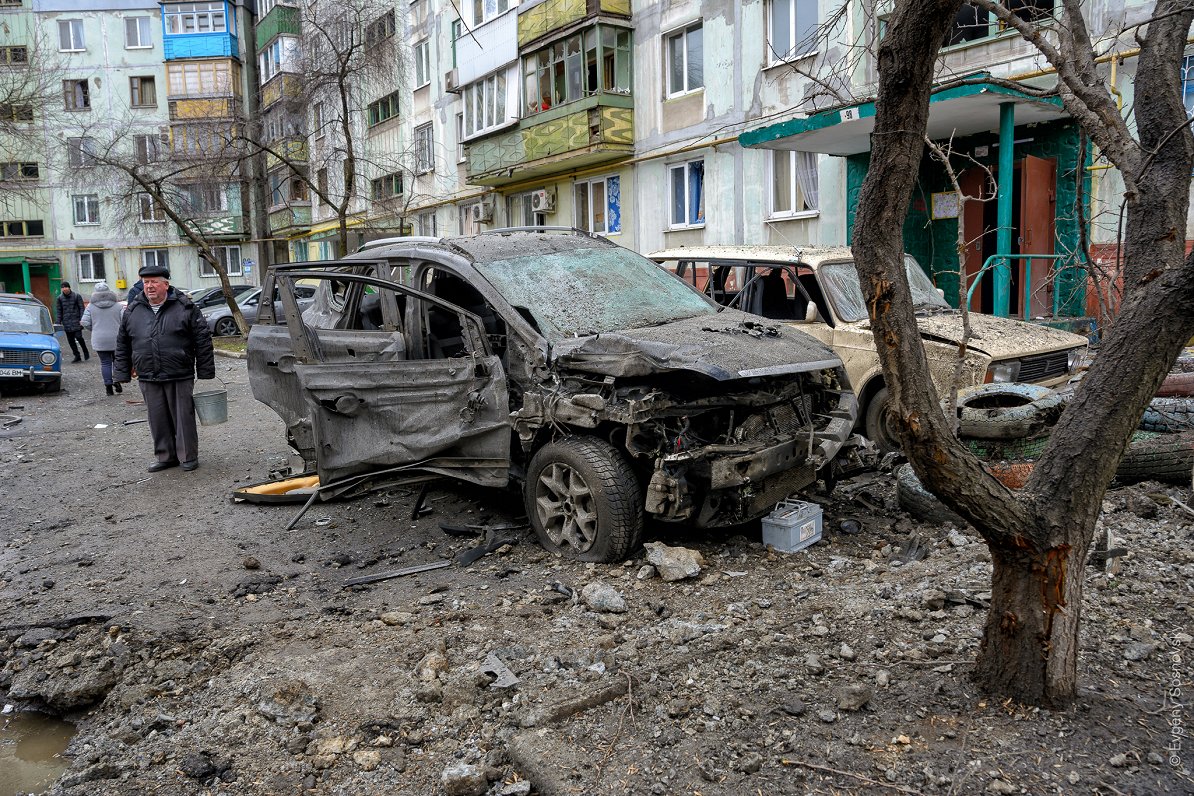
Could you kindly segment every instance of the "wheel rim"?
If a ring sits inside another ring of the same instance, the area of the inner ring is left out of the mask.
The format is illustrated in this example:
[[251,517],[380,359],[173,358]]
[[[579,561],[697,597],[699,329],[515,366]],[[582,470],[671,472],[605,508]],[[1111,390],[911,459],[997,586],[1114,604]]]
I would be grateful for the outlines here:
[[222,319],[217,323],[217,336],[230,336],[235,333],[235,324],[228,318]]
[[536,488],[535,501],[538,518],[546,536],[557,547],[571,547],[579,554],[589,550],[597,540],[598,520],[593,493],[581,475],[574,469],[566,464],[556,462],[550,464],[541,471]]

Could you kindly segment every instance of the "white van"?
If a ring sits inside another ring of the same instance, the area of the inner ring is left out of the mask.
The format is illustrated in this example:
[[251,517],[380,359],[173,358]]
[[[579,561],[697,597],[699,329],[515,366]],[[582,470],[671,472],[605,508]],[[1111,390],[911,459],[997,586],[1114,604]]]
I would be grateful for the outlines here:
[[[859,422],[864,434],[885,451],[899,447],[887,420],[888,391],[884,382],[864,299],[850,248],[802,248],[791,246],[699,246],[662,250],[647,256],[721,304],[786,322],[829,344],[841,358],[860,404]],[[958,388],[989,382],[1024,382],[1053,387],[1068,380],[1088,350],[1086,337],[1032,323],[970,312],[971,334]],[[949,305],[912,255],[905,255],[909,283],[933,382],[940,396],[948,394],[958,362],[958,345],[962,336],[962,313]]]

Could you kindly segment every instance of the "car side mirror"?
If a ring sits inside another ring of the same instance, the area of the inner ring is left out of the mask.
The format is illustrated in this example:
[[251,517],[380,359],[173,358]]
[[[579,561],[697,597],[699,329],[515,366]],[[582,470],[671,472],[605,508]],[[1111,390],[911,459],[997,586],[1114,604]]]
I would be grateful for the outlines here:
[[804,323],[813,323],[817,320],[818,314],[817,307],[814,302],[811,301],[807,303],[804,318]]

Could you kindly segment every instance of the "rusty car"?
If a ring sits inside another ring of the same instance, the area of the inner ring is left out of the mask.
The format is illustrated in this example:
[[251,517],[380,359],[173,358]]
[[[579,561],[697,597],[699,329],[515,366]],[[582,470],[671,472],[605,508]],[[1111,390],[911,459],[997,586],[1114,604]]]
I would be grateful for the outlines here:
[[[648,257],[724,306],[739,307],[804,331],[829,344],[842,359],[860,406],[859,428],[883,452],[899,448],[888,412],[890,403],[851,250],[845,247],[812,248],[778,245],[738,246],[677,247],[652,253]],[[964,329],[960,312],[948,303],[913,256],[905,254],[905,267],[933,383],[939,396],[946,397],[955,381],[959,389],[989,382],[1024,382],[1052,388],[1070,379],[1088,351],[1086,337],[1038,324],[974,312],[969,315],[970,336],[960,364],[958,355]]]
[[[814,337],[748,313],[722,307],[637,254],[602,237],[565,229],[519,228],[453,238],[400,238],[374,243],[340,260],[278,265],[266,273],[264,289],[280,288],[282,313],[265,306],[248,339],[248,368],[253,395],[284,419],[291,444],[327,485],[374,473],[426,473],[488,487],[520,486],[530,524],[547,550],[585,561],[620,561],[639,543],[645,517],[695,527],[725,527],[758,518],[831,467],[856,421],[857,405],[839,356]],[[316,284],[314,302],[304,310],[295,298],[295,283]]]

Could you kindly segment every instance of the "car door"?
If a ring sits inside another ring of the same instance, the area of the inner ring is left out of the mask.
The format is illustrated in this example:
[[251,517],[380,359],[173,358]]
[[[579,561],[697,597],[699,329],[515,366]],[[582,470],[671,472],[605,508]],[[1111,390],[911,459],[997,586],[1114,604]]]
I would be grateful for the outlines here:
[[[510,431],[506,380],[500,359],[491,352],[480,319],[465,310],[407,286],[372,276],[339,272],[288,270],[276,273],[294,359],[293,369],[310,422],[317,470],[324,485],[358,474],[400,468],[444,474],[484,486],[501,487],[508,482]],[[411,359],[404,329],[318,329],[302,318],[296,292],[296,281],[332,280],[365,286],[408,306],[417,301],[456,316],[465,332],[462,355],[447,359]]]

